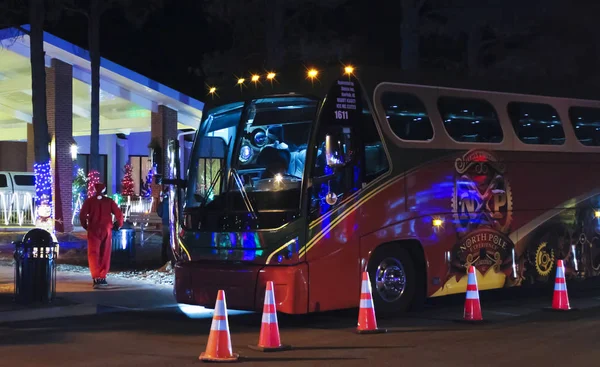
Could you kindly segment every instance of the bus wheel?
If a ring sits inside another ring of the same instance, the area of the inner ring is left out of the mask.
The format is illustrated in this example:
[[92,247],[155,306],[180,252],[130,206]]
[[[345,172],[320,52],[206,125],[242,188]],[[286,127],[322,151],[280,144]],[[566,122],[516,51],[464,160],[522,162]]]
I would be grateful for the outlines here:
[[406,249],[397,247],[386,246],[386,247],[376,250],[369,263],[368,270],[372,286],[373,299],[375,304],[375,309],[378,314],[387,315],[404,312],[408,310],[412,302],[415,295],[417,281],[414,263],[412,257]]

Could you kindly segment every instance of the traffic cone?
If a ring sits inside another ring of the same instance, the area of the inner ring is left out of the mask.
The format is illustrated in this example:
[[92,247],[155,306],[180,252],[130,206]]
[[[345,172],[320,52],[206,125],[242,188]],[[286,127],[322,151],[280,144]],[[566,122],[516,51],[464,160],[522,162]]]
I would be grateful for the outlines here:
[[263,311],[261,331],[260,332],[258,345],[254,346],[254,345],[248,346],[252,349],[267,352],[287,350],[291,349],[291,345],[285,345],[281,344],[277,317],[273,282],[268,280],[265,296]]
[[468,280],[467,287],[463,321],[470,322],[479,322],[483,321],[478,290],[477,279],[474,266],[470,266],[468,270]]
[[359,314],[358,320],[357,333],[362,334],[367,334],[384,333],[388,330],[378,328],[375,313],[372,297],[371,285],[368,272],[362,272],[362,279]]
[[563,260],[558,260],[557,265],[555,283],[553,298],[552,309],[560,311],[566,311],[571,310],[568,295],[566,281],[565,276],[565,272]]
[[223,290],[219,290],[218,293],[216,302],[206,351],[199,356],[199,360],[209,362],[234,362],[239,359],[239,355],[235,353],[232,353],[232,348],[229,329],[225,294]]

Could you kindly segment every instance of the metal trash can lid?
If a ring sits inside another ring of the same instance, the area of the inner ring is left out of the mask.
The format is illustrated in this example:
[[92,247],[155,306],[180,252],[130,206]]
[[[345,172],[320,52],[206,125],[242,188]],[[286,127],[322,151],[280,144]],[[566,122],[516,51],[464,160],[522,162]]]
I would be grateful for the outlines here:
[[51,233],[46,230],[39,228],[34,228],[25,234],[22,240],[23,245],[46,247],[56,245],[58,242],[55,236]]

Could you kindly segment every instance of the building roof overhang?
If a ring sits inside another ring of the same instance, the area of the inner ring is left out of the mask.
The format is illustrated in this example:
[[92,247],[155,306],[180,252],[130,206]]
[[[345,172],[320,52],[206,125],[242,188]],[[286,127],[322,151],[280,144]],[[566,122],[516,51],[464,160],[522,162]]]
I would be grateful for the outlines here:
[[[164,105],[178,112],[178,129],[197,129],[201,120],[204,103],[106,59],[101,58],[100,67],[100,87],[101,91],[100,124],[101,134],[111,134],[150,131],[150,117],[152,112],[158,112],[158,105]],[[29,29],[28,25],[16,28],[0,29],[0,127],[2,131],[0,140],[26,140],[27,123],[32,123],[30,49],[30,39],[26,33]],[[88,51],[46,32],[44,32],[45,65],[50,68],[52,59],[58,59],[73,66],[73,135],[90,135],[90,125],[91,65]]]

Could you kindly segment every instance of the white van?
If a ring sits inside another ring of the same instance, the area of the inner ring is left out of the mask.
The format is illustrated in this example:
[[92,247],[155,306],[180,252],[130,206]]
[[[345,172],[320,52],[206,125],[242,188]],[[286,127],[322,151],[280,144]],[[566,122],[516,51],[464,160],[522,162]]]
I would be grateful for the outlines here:
[[34,173],[28,172],[16,172],[0,171],[0,193],[7,193],[24,192],[31,193],[33,196],[35,193],[35,177]]

